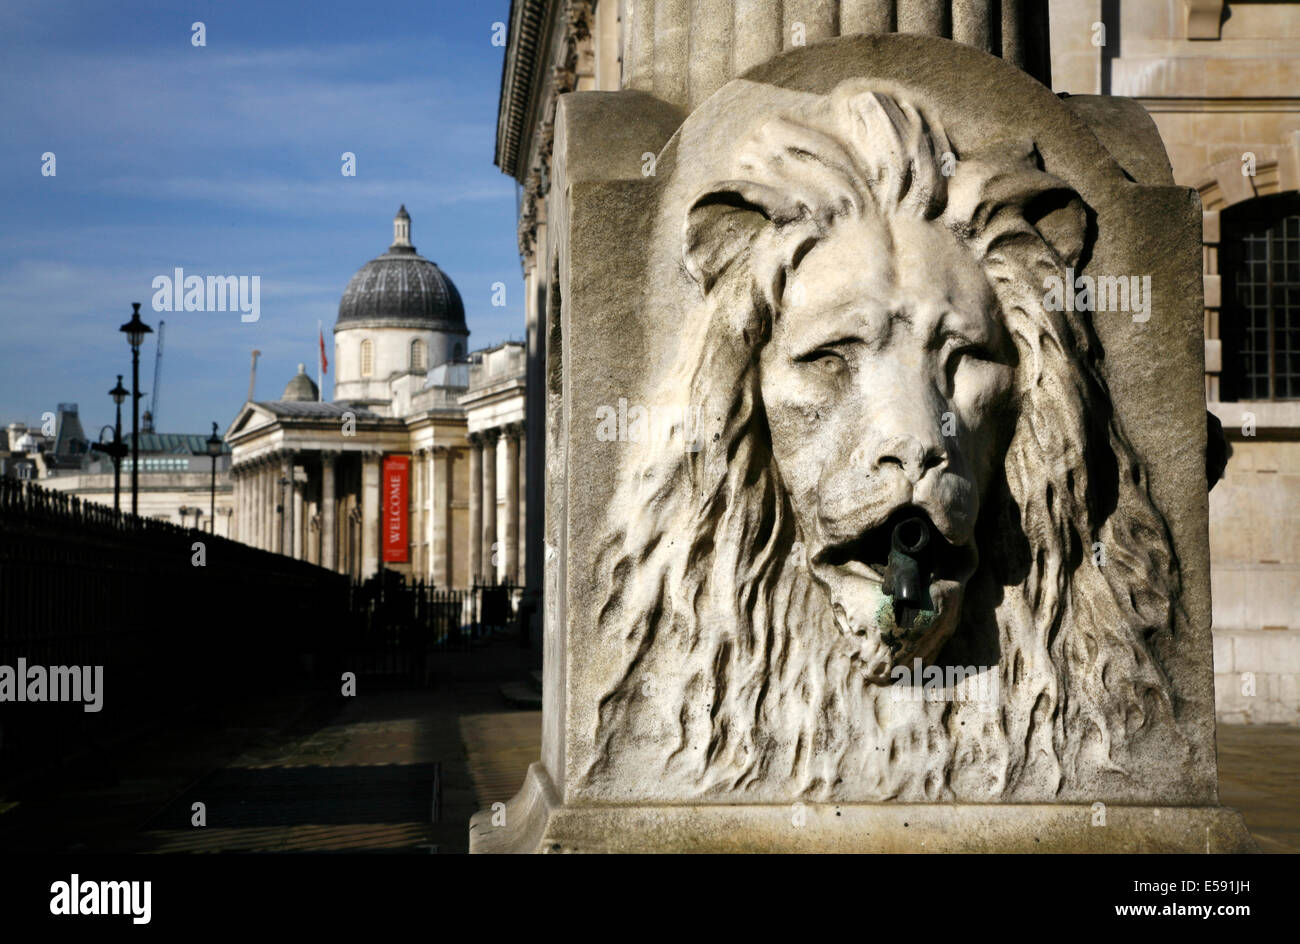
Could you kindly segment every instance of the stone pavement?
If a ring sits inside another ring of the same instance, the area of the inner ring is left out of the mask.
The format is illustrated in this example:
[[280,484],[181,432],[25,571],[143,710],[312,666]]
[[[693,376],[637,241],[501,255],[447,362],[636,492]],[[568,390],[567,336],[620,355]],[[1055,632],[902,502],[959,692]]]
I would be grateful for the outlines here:
[[[528,765],[540,756],[541,712],[499,710],[500,696],[495,685],[466,683],[438,692],[383,693],[350,702],[332,723],[294,746],[285,756],[223,772],[208,786],[186,795],[184,809],[206,789],[209,799],[222,795],[260,813],[264,820],[252,825],[245,811],[236,825],[220,826],[210,815],[208,828],[199,831],[180,824],[151,831],[159,851],[275,851],[306,850],[465,851],[467,820],[472,813],[515,795]],[[1222,801],[1243,813],[1263,852],[1300,853],[1300,727],[1221,726],[1218,731]],[[443,800],[438,823],[429,822],[432,764],[441,764]],[[233,776],[236,770],[279,771],[263,785]],[[287,803],[290,788],[302,791],[298,800]],[[338,777],[321,776],[321,771],[338,771]]]
[[[238,714],[190,719],[182,730],[149,737],[116,762],[122,778],[115,786],[86,786],[49,799],[0,806],[0,850],[155,852],[464,852],[467,847],[467,821],[474,812],[510,798],[521,785],[528,764],[540,756],[541,712],[509,709],[496,681],[463,681],[428,690],[381,690],[362,685],[356,698],[320,700],[299,694],[250,700]],[[1222,802],[1242,811],[1263,852],[1300,852],[1300,727],[1222,726],[1218,729]],[[206,804],[207,826],[191,826],[192,803]]]
[[[329,723],[310,734],[275,751],[253,751],[196,783],[146,825],[143,834],[150,852],[283,852],[287,851],[466,852],[469,817],[480,808],[511,797],[521,784],[528,762],[537,756],[540,743],[540,712],[506,711],[496,682],[462,682],[429,691],[365,691],[364,684]],[[191,826],[193,803],[205,803],[208,824],[202,829]]]
[[1242,812],[1252,835],[1264,853],[1300,853],[1300,727],[1273,725],[1232,725],[1220,724],[1217,729],[1221,803]]

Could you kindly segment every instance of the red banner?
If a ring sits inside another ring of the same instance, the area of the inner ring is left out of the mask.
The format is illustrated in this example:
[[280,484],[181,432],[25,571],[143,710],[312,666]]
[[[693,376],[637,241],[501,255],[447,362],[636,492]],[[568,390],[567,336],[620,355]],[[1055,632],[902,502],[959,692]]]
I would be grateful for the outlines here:
[[408,561],[408,545],[407,528],[409,456],[386,456],[383,461],[382,480],[383,561],[387,563],[404,563]]

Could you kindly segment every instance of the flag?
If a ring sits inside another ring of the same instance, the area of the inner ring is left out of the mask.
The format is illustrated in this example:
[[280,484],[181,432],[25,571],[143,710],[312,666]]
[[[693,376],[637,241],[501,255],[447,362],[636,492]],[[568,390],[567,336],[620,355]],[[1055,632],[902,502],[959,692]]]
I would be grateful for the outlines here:
[[319,340],[320,346],[320,355],[321,369],[322,373],[328,372],[328,363],[323,335],[323,329],[318,321]]

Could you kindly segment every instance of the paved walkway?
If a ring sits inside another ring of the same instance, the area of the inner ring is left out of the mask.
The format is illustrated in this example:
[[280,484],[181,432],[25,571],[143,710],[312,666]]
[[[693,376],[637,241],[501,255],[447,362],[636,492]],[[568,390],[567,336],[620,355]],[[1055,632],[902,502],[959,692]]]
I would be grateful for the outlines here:
[[[356,699],[329,725],[301,742],[283,757],[226,770],[184,798],[209,797],[210,810],[238,805],[238,823],[222,827],[210,816],[208,829],[171,828],[152,831],[159,851],[195,851],[206,848],[227,851],[314,850],[465,851],[468,816],[516,794],[528,765],[540,756],[541,712],[497,710],[501,700],[495,684],[463,685],[438,693],[400,693]],[[1225,726],[1219,728],[1221,802],[1242,812],[1262,852],[1300,853],[1300,728]],[[433,764],[440,764],[444,799],[437,824],[429,822]],[[272,772],[265,781],[247,774],[251,769]]]
[[1300,728],[1288,726],[1219,725],[1218,744],[1221,803],[1242,812],[1248,827],[1263,853],[1300,853]]
[[[318,730],[275,751],[253,751],[195,784],[144,827],[143,834],[149,852],[284,852],[289,851],[466,852],[469,816],[497,799],[508,799],[520,787],[528,762],[536,757],[540,746],[540,713],[505,711],[497,682],[452,684],[435,691],[362,692],[346,701],[338,715]],[[191,826],[193,803],[206,804],[207,826],[201,829]]]
[[[496,681],[448,683],[432,691],[362,690],[356,697],[330,703],[295,694],[247,702],[238,716],[189,718],[183,730],[146,739],[117,761],[121,779],[113,786],[82,788],[48,800],[0,806],[0,850],[155,852],[461,852],[467,849],[467,822],[472,813],[515,795],[529,764],[540,756],[541,712],[507,709]],[[1263,852],[1300,852],[1300,728],[1224,726],[1219,730],[1221,801],[1242,811]],[[205,803],[207,825],[199,829],[190,824],[194,802]]]

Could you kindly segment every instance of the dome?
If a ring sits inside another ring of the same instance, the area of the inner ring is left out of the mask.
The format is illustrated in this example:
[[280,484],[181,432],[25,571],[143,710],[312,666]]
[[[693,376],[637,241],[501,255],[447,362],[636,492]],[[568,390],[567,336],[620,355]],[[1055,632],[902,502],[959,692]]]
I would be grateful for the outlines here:
[[319,401],[319,387],[305,374],[305,365],[298,364],[298,373],[287,385],[281,398],[282,401]]
[[410,241],[410,218],[403,204],[394,220],[394,241],[386,253],[370,261],[355,274],[347,286],[340,302],[337,323],[338,328],[357,326],[402,327],[463,332],[466,328],[463,303],[455,286],[436,264],[418,254]]

